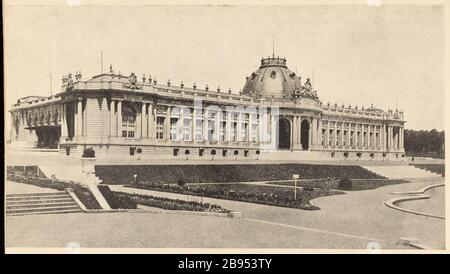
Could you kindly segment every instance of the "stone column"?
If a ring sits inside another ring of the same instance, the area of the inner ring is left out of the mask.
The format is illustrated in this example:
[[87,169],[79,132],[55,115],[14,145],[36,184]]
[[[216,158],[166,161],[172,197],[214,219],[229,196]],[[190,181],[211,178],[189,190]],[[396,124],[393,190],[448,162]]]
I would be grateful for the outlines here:
[[394,133],[393,126],[391,126],[390,129],[390,148],[394,148]]
[[155,118],[153,114],[154,109],[153,108],[153,104],[151,103],[149,103],[148,108],[148,126],[147,124],[148,131],[148,135],[147,135],[149,139],[153,139],[156,138],[156,123]]
[[116,124],[115,104],[115,101],[111,99],[110,104],[110,137],[113,137],[117,135]]
[[337,121],[334,121],[333,139],[332,146],[334,148],[336,148],[337,132]]
[[82,100],[78,100],[77,103],[77,131],[78,135],[76,136],[83,136],[84,132],[83,131],[83,117]]
[[297,139],[300,149],[303,149],[302,144],[302,127],[301,125],[303,120],[301,116],[299,116],[298,119],[298,137]]
[[139,139],[141,139],[142,135],[141,133],[142,125],[142,115],[141,111],[136,111],[137,115],[136,113],[135,130],[135,134],[134,138]]
[[322,130],[323,132],[322,127],[322,123],[321,118],[318,118],[317,121],[317,145],[320,145],[322,141]]
[[165,140],[170,140],[171,138],[171,108],[172,107],[168,106],[166,111],[166,115],[165,132]]
[[312,134],[313,128],[313,124],[311,120],[310,123],[308,124],[310,124],[308,132],[308,150],[311,150],[312,144],[313,132]]
[[68,130],[66,112],[66,104],[62,104],[61,119],[61,139],[62,137],[64,141],[68,136]]
[[242,142],[243,141],[242,138],[242,114],[240,111],[238,115],[237,128],[237,133],[236,131],[237,140],[238,142]]
[[389,125],[387,128],[387,149],[390,149],[391,145],[391,128]]
[[400,149],[404,149],[404,129],[402,126],[400,129],[401,134],[400,137]]
[[381,137],[381,130],[382,130],[380,126],[376,126],[376,131],[378,131],[378,145],[376,145],[376,149],[378,149],[378,151],[381,147],[382,140]]
[[352,143],[350,142],[354,140],[350,140],[352,139],[351,131],[352,132],[351,128],[351,124],[349,121],[348,125],[347,136],[347,148],[351,149],[352,148],[351,144]]
[[214,139],[214,141],[219,142],[219,131],[221,127],[220,122],[219,116],[221,116],[221,111],[219,110],[220,111],[216,111],[215,122]]
[[341,128],[340,143],[340,148],[344,148],[344,122],[342,122],[341,124]]
[[264,143],[264,131],[265,125],[264,127],[265,119],[265,114],[261,111],[259,112],[258,129],[258,143],[260,144]]
[[122,101],[118,101],[117,107],[117,111],[116,128],[116,136],[118,137],[122,137]]
[[148,136],[147,129],[148,121],[148,117],[146,111],[146,103],[144,102],[142,103],[141,112],[141,128],[142,126],[141,133],[141,137],[143,138],[147,138]]
[[312,147],[315,147],[318,143],[319,142],[317,138],[318,135],[319,137],[319,134],[317,134],[317,118],[314,117],[312,120]]
[[272,143],[275,147],[275,149],[277,144],[276,142],[278,137],[276,123],[276,117],[271,113],[270,117],[271,121],[271,130],[270,134],[271,138],[271,145]]
[[247,114],[249,115],[248,124],[248,142],[251,143],[252,143],[252,139],[253,129],[252,131],[253,125],[253,114],[254,113],[250,112]]
[[329,135],[330,126],[330,122],[328,119],[327,123],[326,130],[325,147],[329,147],[330,133]]
[[208,141],[208,111],[205,109],[203,113],[203,117],[202,130],[203,136],[202,136],[204,141]]
[[396,139],[396,149],[399,149],[400,147],[400,129],[401,128],[397,127]]
[[196,130],[197,132],[196,124],[197,118],[196,120],[197,113],[197,109],[194,107],[192,111],[192,129],[193,133],[192,134],[192,140],[195,144],[197,142],[196,137]]
[[295,148],[298,144],[298,118],[297,116],[293,116],[293,123],[292,121],[293,129],[293,147]]

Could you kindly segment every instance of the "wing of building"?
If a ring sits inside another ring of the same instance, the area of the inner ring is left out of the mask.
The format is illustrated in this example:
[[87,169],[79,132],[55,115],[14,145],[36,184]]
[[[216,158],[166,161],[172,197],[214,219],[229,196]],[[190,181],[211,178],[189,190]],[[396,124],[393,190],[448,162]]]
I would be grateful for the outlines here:
[[262,59],[260,67],[247,78],[241,93],[235,94],[228,90],[200,88],[195,85],[187,87],[181,82],[177,87],[169,82],[160,83],[155,79],[143,76],[139,78],[133,73],[127,76],[116,74],[110,66],[110,72],[95,76],[88,80],[81,80],[81,73],[64,77],[61,92],[51,97],[30,96],[18,100],[10,109],[12,126],[10,139],[11,143],[36,148],[58,149],[66,155],[80,155],[84,148],[93,147],[99,157],[137,157],[156,159],[173,159],[184,157],[225,159],[236,158],[258,159],[281,152],[285,155],[307,159],[328,158],[343,158],[398,159],[404,157],[403,138],[404,117],[402,111],[385,111],[372,107],[367,109],[340,105],[322,104],[309,79],[303,80],[288,68],[284,58],[269,57]]

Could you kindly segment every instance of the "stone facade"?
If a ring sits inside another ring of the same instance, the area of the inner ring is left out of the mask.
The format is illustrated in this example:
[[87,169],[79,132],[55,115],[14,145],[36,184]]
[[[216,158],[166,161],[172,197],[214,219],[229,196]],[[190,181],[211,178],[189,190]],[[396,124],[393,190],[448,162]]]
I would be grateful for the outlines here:
[[81,73],[77,73],[74,80],[71,75],[64,77],[61,92],[51,97],[30,97],[21,99],[11,108],[11,143],[22,142],[38,148],[59,148],[62,154],[79,155],[84,147],[93,147],[99,157],[110,155],[126,155],[145,158],[207,158],[226,159],[245,158],[254,159],[265,153],[282,150],[294,153],[302,151],[302,155],[320,155],[326,158],[344,158],[397,159],[403,157],[403,128],[405,122],[402,111],[385,111],[372,107],[366,109],[341,105],[322,104],[309,79],[302,83],[301,78],[287,68],[285,58],[270,57],[262,59],[260,68],[247,78],[242,92],[235,94],[230,90],[210,89],[207,85],[203,90],[194,85],[188,88],[182,83],[176,87],[169,81],[161,85],[156,79],[144,76],[140,79],[133,73],[127,76],[114,73],[111,67],[109,72],[94,77],[86,81],[81,80]]

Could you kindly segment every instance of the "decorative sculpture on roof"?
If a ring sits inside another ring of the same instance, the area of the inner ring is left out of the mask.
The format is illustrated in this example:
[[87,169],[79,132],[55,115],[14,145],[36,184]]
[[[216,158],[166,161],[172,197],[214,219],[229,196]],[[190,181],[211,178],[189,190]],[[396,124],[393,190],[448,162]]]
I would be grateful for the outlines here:
[[63,85],[66,85],[66,91],[70,91],[73,90],[74,86],[74,82],[72,78],[72,74],[70,72],[67,76],[63,76],[62,81]]
[[75,79],[76,81],[80,81],[82,76],[81,71],[77,71],[75,74]]
[[311,91],[312,87],[310,80],[310,78],[307,78],[306,83],[305,81],[304,87],[305,89]]
[[142,85],[138,85],[137,82],[137,77],[135,73],[133,71],[128,78],[129,83],[123,83],[123,88],[126,88],[134,90],[137,89],[142,89]]
[[313,98],[316,99],[318,98],[316,90],[313,90],[312,85],[309,77],[306,81],[302,88],[301,95],[303,97],[308,97],[308,96]]

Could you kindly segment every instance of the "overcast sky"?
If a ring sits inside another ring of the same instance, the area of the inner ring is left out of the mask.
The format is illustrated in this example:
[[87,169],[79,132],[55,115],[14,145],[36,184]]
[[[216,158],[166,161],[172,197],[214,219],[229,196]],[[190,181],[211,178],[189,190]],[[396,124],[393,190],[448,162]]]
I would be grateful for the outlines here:
[[361,107],[372,104],[383,109],[395,109],[397,98],[399,108],[403,110],[407,121],[406,129],[444,129],[444,10],[436,6],[412,6],[295,6],[279,7],[227,6],[168,7],[162,6],[88,6],[75,7],[61,6],[29,6],[9,7],[4,19],[5,51],[5,93],[7,110],[18,98],[30,95],[50,95],[50,72],[52,76],[53,93],[58,92],[63,74],[82,70],[84,80],[100,73],[100,50],[103,50],[104,72],[112,64],[115,71],[127,75],[134,71],[139,77],[150,74],[164,84],[169,78],[174,86],[183,81],[187,87],[196,82],[199,87],[220,85],[223,90],[231,87],[235,93],[244,86],[246,77],[258,68],[261,58],[272,54],[272,36],[275,36],[275,55],[286,57],[289,68],[305,78],[315,73],[315,86],[322,101]]

